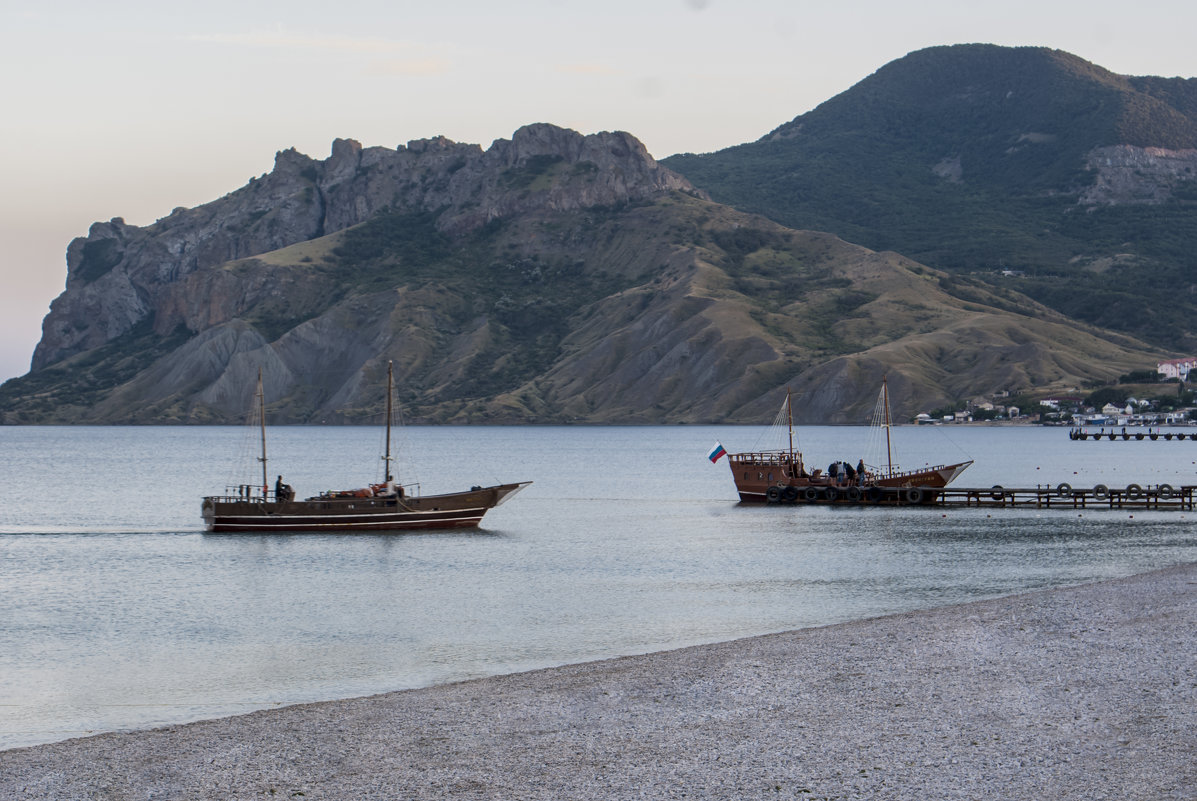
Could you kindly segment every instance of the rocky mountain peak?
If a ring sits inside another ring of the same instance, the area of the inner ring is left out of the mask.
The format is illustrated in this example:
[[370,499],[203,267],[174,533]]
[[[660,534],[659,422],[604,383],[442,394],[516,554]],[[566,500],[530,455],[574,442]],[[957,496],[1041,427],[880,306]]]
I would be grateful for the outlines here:
[[129,226],[119,219],[93,225],[86,238],[75,239],[68,248],[68,287],[51,305],[32,363],[35,370],[109,341],[148,321],[163,335],[181,324],[193,333],[203,330],[204,320],[232,318],[235,309],[207,310],[200,316],[181,313],[180,282],[193,273],[340,231],[367,221],[384,210],[441,212],[436,226],[447,234],[466,233],[494,219],[539,208],[558,210],[617,205],[676,190],[694,191],[686,180],[656,163],[638,140],[624,132],[585,135],[541,122],[518,129],[510,140],[498,139],[486,150],[440,137],[409,141],[406,146],[365,148],[354,139],[335,139],[329,158],[317,161],[291,148],[277,152],[273,171],[213,202],[191,209],[178,209],[149,227]]

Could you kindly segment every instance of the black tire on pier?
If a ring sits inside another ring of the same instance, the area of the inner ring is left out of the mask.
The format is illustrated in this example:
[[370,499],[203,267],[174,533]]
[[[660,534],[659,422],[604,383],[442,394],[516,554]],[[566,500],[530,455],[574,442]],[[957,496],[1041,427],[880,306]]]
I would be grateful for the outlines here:
[[991,499],[999,501],[1004,499],[1004,493],[1002,485],[993,485],[991,495]]
[[828,487],[825,491],[824,498],[829,502],[834,502],[838,500],[839,496],[839,491],[834,487]]
[[1170,500],[1173,496],[1174,489],[1171,485],[1165,483],[1159,485],[1157,489],[1157,497],[1161,500]]
[[781,488],[774,486],[770,486],[766,492],[766,498],[769,503],[778,503],[781,497]]
[[787,486],[782,491],[781,498],[788,503],[793,503],[798,499],[799,493],[797,488],[793,486]]
[[875,486],[870,486],[866,492],[866,496],[869,502],[874,503],[879,503],[884,496],[884,492],[881,487]]
[[1106,500],[1109,496],[1109,489],[1107,485],[1101,484],[1097,484],[1093,489],[1094,498],[1098,500]]
[[1128,500],[1137,500],[1142,494],[1142,486],[1133,483],[1128,485],[1125,492]]
[[846,492],[846,497],[849,502],[854,503],[859,503],[862,496],[861,490],[857,487],[853,486],[848,488]]
[[918,487],[909,487],[905,489],[904,496],[907,503],[914,504],[918,504],[922,502],[924,495],[923,490]]
[[1059,484],[1056,488],[1057,495],[1061,497],[1070,497],[1072,494],[1072,486],[1065,482]]
[[820,490],[815,487],[807,487],[804,492],[804,497],[807,502],[815,502],[819,500],[821,495]]

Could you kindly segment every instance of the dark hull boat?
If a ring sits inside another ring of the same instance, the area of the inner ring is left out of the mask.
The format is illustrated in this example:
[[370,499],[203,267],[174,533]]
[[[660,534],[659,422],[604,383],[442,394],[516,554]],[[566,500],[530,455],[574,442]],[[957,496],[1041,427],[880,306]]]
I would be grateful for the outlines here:
[[463,492],[413,497],[393,495],[338,497],[341,493],[311,497],[304,500],[280,500],[275,497],[208,497],[203,500],[202,513],[209,532],[303,531],[381,531],[478,527],[487,511],[499,505],[531,482],[475,488]]
[[521,482],[484,487],[475,486],[465,491],[434,495],[412,494],[411,489],[396,482],[391,473],[391,427],[393,384],[392,367],[388,366],[386,454],[383,458],[386,465],[385,480],[362,489],[328,492],[301,500],[295,499],[293,490],[279,478],[272,491],[267,479],[263,395],[260,372],[257,396],[262,438],[262,486],[241,485],[233,495],[204,497],[201,510],[207,529],[212,532],[347,532],[469,528],[479,526],[486,512],[500,505],[532,482]]
[[[928,504],[935,500],[938,490],[945,487],[970,465],[973,461],[933,466],[915,470],[900,470],[893,462],[889,432],[890,426],[887,387],[884,381],[872,423],[885,433],[886,465],[881,467],[866,465],[862,458],[855,466],[845,461],[832,462],[827,469],[808,469],[801,452],[794,448],[791,399],[788,393],[777,422],[789,427],[789,448],[728,454],[728,461],[741,503],[817,503]],[[715,453],[721,453],[721,446],[717,446]]]

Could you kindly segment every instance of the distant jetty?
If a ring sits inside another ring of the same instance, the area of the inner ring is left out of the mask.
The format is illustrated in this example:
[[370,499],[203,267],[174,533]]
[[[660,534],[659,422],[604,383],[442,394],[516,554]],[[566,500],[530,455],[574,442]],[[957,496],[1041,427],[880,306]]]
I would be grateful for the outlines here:
[[1099,441],[1103,439],[1113,441],[1159,441],[1186,440],[1197,441],[1197,431],[1191,432],[1163,431],[1151,428],[1129,431],[1125,426],[1120,429],[1114,428],[1108,430],[1101,428],[1095,431],[1079,427],[1070,429],[1069,434],[1070,439],[1080,441],[1090,440]]

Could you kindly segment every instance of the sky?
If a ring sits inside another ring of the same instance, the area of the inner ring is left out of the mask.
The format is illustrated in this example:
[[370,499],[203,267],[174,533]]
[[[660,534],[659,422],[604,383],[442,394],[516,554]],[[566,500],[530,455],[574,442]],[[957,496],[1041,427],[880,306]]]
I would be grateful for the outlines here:
[[65,248],[94,222],[122,216],[129,224],[148,225],[179,206],[190,207],[218,198],[272,169],[275,152],[291,147],[315,158],[326,158],[336,137],[387,147],[438,135],[486,147],[528,123],[548,122],[585,133],[619,129],[636,135],[657,159],[683,152],[708,152],[751,141],[850,87],[885,64],[926,46],[979,42],[1059,48],[1121,74],[1195,77],[1192,31],[1197,30],[1197,3],[1176,1],[1128,3],[1111,0],[1009,0],[998,5],[932,0],[903,5],[886,0],[608,0],[586,3],[569,0],[420,0],[132,2],[0,0],[0,377],[0,381],[26,373],[50,302],[65,289]]

